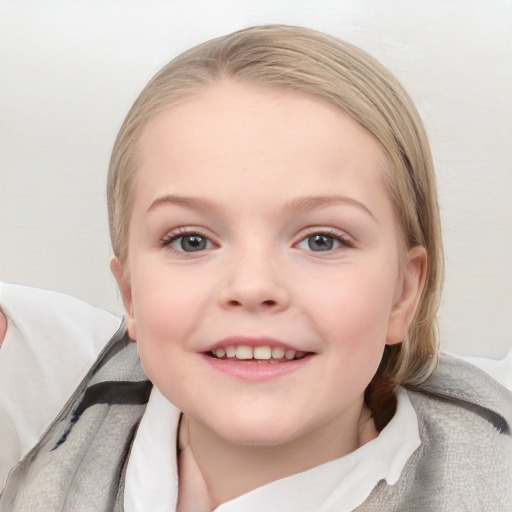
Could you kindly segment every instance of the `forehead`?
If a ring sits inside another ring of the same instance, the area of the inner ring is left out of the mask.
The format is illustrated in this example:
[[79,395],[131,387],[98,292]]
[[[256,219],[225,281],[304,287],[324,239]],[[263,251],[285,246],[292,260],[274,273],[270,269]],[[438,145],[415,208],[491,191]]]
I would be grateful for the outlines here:
[[226,196],[248,190],[252,186],[255,190],[292,190],[299,194],[332,193],[351,192],[356,194],[382,187],[385,161],[380,145],[370,133],[340,109],[325,100],[311,95],[301,94],[285,89],[226,80],[206,88],[203,92],[190,97],[160,113],[149,121],[142,134],[137,152],[136,198],[148,200],[157,194],[178,192],[189,195],[199,190],[217,190],[221,184]]

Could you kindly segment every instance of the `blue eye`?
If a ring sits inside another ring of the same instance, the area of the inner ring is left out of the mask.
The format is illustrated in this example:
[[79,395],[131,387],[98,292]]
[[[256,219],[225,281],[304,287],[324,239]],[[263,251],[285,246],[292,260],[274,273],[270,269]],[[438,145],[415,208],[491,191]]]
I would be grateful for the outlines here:
[[179,234],[171,235],[163,240],[164,245],[168,246],[178,252],[182,252],[187,253],[204,251],[213,247],[213,243],[208,238],[197,233],[192,233],[188,234]]
[[334,248],[336,242],[334,238],[328,235],[324,234],[315,234],[311,236],[310,235],[307,239],[308,248],[313,251],[328,251]]
[[341,233],[320,232],[316,232],[302,239],[297,245],[298,248],[303,250],[315,252],[326,252],[338,249],[342,247],[354,247],[353,242]]
[[177,240],[181,249],[186,252],[192,252],[201,251],[206,249],[208,240],[200,235],[189,235],[181,237]]

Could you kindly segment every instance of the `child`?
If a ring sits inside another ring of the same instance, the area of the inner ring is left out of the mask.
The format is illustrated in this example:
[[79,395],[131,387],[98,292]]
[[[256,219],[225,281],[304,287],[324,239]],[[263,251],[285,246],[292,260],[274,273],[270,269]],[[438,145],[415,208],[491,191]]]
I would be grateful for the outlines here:
[[480,371],[456,359],[438,358],[436,315],[442,278],[442,250],[433,166],[423,126],[410,99],[391,74],[361,50],[323,34],[297,27],[271,26],[248,29],[199,45],[173,60],[150,81],[126,117],[113,149],[108,182],[109,223],[114,253],[111,268],[119,284],[126,310],[126,326],[114,335],[68,403],[26,458],[11,472],[0,501],[0,510],[252,511],[505,510],[511,507],[511,400],[506,391]]

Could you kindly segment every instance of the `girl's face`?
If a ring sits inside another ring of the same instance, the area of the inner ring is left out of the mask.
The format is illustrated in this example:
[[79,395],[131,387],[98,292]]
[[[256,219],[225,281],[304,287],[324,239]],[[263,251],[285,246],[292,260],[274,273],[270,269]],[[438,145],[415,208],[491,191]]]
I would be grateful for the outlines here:
[[332,432],[352,433],[362,412],[364,390],[376,372],[385,344],[400,342],[412,317],[421,288],[425,254],[420,250],[411,250],[408,266],[400,271],[398,231],[384,181],[384,157],[378,143],[367,131],[340,110],[316,98],[287,91],[226,80],[158,115],[149,123],[140,142],[126,277],[120,277],[121,269],[115,260],[112,267],[119,280],[128,313],[128,331],[138,343],[142,364],[154,384],[203,431],[226,442],[255,446],[275,446]]

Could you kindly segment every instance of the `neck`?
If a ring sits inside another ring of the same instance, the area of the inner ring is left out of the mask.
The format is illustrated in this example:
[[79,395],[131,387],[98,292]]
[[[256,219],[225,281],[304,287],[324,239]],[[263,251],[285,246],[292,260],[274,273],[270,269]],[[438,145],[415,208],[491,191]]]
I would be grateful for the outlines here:
[[337,418],[297,438],[276,446],[256,446],[235,444],[217,435],[205,427],[185,417],[180,428],[180,510],[186,510],[185,502],[200,502],[204,510],[212,510],[219,505],[273,481],[302,472],[329,461],[350,453],[378,435],[369,411],[362,403],[351,417]]

